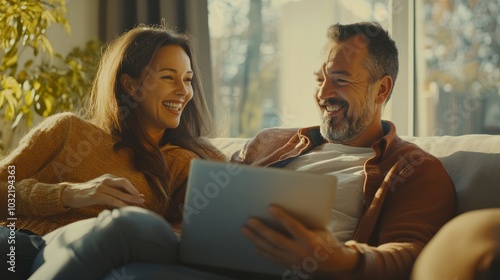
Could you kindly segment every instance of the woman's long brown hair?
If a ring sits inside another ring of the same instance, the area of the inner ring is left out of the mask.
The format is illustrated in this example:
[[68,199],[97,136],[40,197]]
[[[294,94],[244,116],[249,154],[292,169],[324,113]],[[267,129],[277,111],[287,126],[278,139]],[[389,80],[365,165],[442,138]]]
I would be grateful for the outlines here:
[[[86,113],[93,123],[114,135],[118,141],[115,145],[115,150],[127,147],[132,149],[135,168],[144,173],[149,184],[160,197],[162,201],[168,201],[169,196],[167,183],[169,178],[168,166],[159,148],[168,143],[182,147],[195,153],[202,158],[218,158],[221,154],[203,139],[210,132],[213,123],[203,93],[196,60],[194,56],[190,41],[187,35],[177,33],[164,25],[152,26],[139,25],[111,42],[102,57],[96,77],[94,81]],[[153,142],[140,124],[141,115],[136,109],[138,105],[122,86],[120,80],[121,74],[127,74],[136,79],[154,66],[150,65],[155,55],[160,48],[168,45],[174,45],[182,47],[190,59],[194,74],[192,82],[193,94],[192,100],[186,105],[177,128],[166,130],[159,144]]]

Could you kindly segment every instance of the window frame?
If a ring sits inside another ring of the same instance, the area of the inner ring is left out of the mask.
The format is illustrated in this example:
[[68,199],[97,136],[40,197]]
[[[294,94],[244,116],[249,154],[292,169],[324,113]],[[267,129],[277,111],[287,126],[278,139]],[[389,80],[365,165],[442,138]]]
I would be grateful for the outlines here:
[[[390,0],[389,4],[392,9],[392,14],[390,26],[390,32],[398,47],[399,55],[399,73],[393,91],[393,93],[389,102],[386,114],[386,118],[390,118],[395,125],[399,135],[411,136],[415,136],[416,118],[415,97],[416,99],[415,78],[415,37],[416,33],[415,26],[415,1]],[[395,110],[395,103],[397,108],[406,108],[406,113],[403,109]]]

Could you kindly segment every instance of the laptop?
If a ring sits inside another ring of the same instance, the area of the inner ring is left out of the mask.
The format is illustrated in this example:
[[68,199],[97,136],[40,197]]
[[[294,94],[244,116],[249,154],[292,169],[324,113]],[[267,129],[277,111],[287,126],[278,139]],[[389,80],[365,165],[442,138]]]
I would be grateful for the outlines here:
[[182,263],[277,275],[281,275],[291,268],[278,264],[266,259],[255,252],[255,245],[242,234],[241,230],[251,216],[260,218],[267,224],[280,231],[285,230],[273,220],[268,212],[268,207],[272,204],[279,205],[310,228],[322,228],[329,223],[337,181],[335,176],[320,175],[269,167],[258,167],[233,163],[225,163],[194,159],[191,163],[184,207],[182,232],[179,251],[179,258]]

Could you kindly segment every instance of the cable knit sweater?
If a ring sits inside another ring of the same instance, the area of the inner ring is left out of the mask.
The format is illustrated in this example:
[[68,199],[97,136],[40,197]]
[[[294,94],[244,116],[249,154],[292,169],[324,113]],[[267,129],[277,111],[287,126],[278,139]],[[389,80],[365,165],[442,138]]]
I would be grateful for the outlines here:
[[[9,214],[6,202],[0,205],[0,225],[5,225],[8,217],[16,217],[16,227],[28,229],[38,234],[45,234],[71,222],[96,216],[107,207],[99,205],[73,209],[64,207],[61,198],[62,190],[70,183],[85,182],[107,173],[119,177],[127,178],[144,196],[145,202],[143,207],[164,216],[174,227],[180,225],[182,220],[179,205],[183,202],[185,193],[190,161],[198,155],[181,147],[168,144],[161,148],[167,164],[169,173],[170,201],[164,202],[155,195],[142,173],[133,168],[132,152],[129,148],[113,151],[114,139],[110,134],[72,113],[62,113],[48,118],[28,133],[21,141],[17,148],[0,162],[0,197],[6,200],[11,184],[7,181],[14,178],[15,196],[15,212]],[[214,148],[213,154],[215,158],[222,160]],[[9,170],[15,170],[14,177],[9,177]]]

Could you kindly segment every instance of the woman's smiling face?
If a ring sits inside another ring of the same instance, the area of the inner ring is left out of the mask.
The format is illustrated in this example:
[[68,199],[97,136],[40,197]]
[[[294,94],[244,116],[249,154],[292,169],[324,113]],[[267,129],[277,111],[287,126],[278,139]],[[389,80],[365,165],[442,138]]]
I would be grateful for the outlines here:
[[182,113],[186,105],[193,98],[193,90],[191,83],[194,74],[191,68],[191,60],[182,47],[175,45],[169,45],[159,48],[150,65],[143,70],[139,79],[134,79],[127,75],[124,79],[125,83],[129,83],[131,89],[130,93],[138,104],[140,112],[142,124],[146,131],[157,143],[167,128],[176,128],[179,124]]

